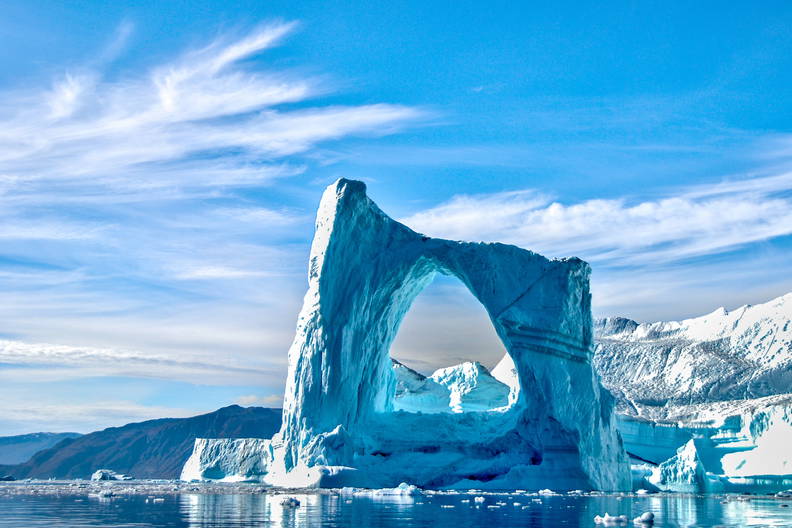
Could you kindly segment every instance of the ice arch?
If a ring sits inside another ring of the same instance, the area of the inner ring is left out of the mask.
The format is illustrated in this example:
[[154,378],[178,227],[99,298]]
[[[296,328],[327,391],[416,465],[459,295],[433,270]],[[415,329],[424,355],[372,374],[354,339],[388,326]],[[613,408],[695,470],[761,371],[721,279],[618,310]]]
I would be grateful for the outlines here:
[[[628,489],[628,467],[612,413],[611,400],[601,388],[591,365],[592,341],[588,264],[578,259],[549,260],[532,252],[510,245],[457,242],[424,236],[389,218],[366,195],[364,183],[342,179],[329,186],[321,199],[309,264],[309,285],[290,352],[282,429],[269,446],[266,481],[279,485],[360,486],[392,486],[404,481],[427,487],[447,487]],[[391,412],[394,383],[388,351],[401,321],[416,296],[437,271],[457,277],[484,306],[497,333],[515,364],[521,388],[515,404],[505,412],[432,415]]]

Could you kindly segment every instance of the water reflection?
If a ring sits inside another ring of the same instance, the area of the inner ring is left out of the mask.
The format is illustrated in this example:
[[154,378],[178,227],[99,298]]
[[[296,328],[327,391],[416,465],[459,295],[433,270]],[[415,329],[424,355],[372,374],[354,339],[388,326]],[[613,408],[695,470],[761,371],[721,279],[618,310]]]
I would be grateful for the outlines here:
[[545,528],[567,526],[592,527],[595,514],[627,515],[631,519],[648,510],[656,515],[656,528],[701,527],[792,526],[792,501],[751,498],[680,497],[671,496],[623,497],[527,496],[518,494],[486,495],[484,502],[475,502],[472,495],[442,495],[407,497],[350,496],[331,494],[293,494],[302,504],[297,508],[282,506],[285,495],[254,494],[192,494],[159,498],[156,502],[144,496],[123,496],[105,500],[76,495],[45,496],[25,495],[0,497],[0,527],[74,527],[143,528],[147,527],[202,528],[274,527],[279,528],[330,526],[341,528],[361,527],[412,528],[425,527],[460,528],[488,526]]
[[269,526],[288,528],[313,525],[319,520],[334,520],[344,526],[372,526],[382,522],[409,521],[416,505],[424,505],[421,501],[409,496],[348,495],[326,494],[297,494],[287,495],[300,500],[300,507],[289,507],[281,504],[286,495],[219,495],[189,494],[180,497],[180,511],[190,528],[202,528],[236,526],[256,526],[262,524]]
[[271,526],[285,528],[312,526],[326,523],[341,527],[375,526],[396,527],[430,526],[457,528],[496,524],[500,526],[527,526],[541,528],[564,526],[593,526],[593,517],[607,512],[613,515],[626,515],[631,519],[649,510],[656,515],[656,527],[699,527],[792,526],[792,513],[778,501],[763,499],[721,501],[715,498],[667,497],[581,497],[557,496],[536,498],[518,495],[487,496],[484,503],[475,503],[470,495],[441,495],[421,497],[325,495],[308,494],[292,495],[302,502],[299,508],[281,506],[283,495],[195,495],[182,496],[180,510],[189,528],[201,528],[237,526]]
[[180,509],[190,528],[203,528],[224,526],[254,526],[265,523],[269,526],[288,527],[306,526],[310,517],[321,512],[323,497],[315,494],[305,494],[289,495],[300,500],[300,508],[281,505],[284,496],[259,494],[251,495],[217,495],[191,494],[181,496]]

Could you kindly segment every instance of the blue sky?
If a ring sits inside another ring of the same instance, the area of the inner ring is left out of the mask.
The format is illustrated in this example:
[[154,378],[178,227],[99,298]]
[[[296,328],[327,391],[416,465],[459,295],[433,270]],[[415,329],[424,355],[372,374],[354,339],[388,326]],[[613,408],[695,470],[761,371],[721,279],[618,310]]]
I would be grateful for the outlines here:
[[[627,5],[578,2],[541,3],[339,2],[38,2],[6,2],[0,26],[0,196],[0,435],[45,430],[88,430],[152,417],[189,415],[231,403],[277,405],[282,392],[286,353],[306,284],[305,271],[315,209],[324,186],[341,176],[366,180],[370,194],[386,212],[428,235],[513,243],[552,256],[578,255],[592,263],[595,315],[623,315],[642,320],[675,319],[766,300],[792,290],[792,99],[787,95],[792,81],[792,5],[785,2],[644,2]],[[467,358],[492,363],[502,351],[481,309],[459,284],[441,279],[418,297],[392,352],[423,371]]]

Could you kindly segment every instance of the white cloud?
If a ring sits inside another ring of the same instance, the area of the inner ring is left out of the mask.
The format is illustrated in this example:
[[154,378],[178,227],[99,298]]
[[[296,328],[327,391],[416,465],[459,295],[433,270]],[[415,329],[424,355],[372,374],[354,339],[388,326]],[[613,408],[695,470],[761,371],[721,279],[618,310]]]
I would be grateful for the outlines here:
[[86,433],[114,426],[121,426],[127,423],[168,417],[173,418],[189,417],[198,414],[195,410],[158,406],[149,406],[130,401],[100,398],[92,402],[70,403],[61,402],[49,404],[22,399],[4,402],[0,409],[0,422],[3,426],[3,434],[22,434],[35,431],[70,432]]
[[638,201],[626,199],[595,199],[569,204],[559,202],[530,190],[482,195],[462,195],[404,219],[405,224],[428,235],[457,239],[507,242],[553,256],[579,256],[592,262],[613,265],[632,265],[676,261],[692,257],[721,253],[752,243],[792,234],[792,199],[777,192],[792,190],[792,173],[777,176],[728,182],[708,188],[699,186],[657,199]]
[[283,394],[274,394],[266,396],[261,396],[252,394],[248,395],[240,396],[236,401],[239,405],[246,406],[279,407],[281,407],[283,403]]
[[243,357],[218,354],[211,356],[198,352],[190,355],[184,353],[177,355],[165,353],[158,354],[136,350],[73,346],[39,343],[29,343],[11,340],[0,340],[0,363],[15,367],[0,371],[0,382],[6,383],[24,381],[31,383],[43,383],[60,380],[107,376],[121,376],[182,381],[206,385],[255,385],[267,381],[277,383],[282,367],[278,365],[274,367],[257,366]]
[[181,280],[225,279],[235,279],[255,277],[269,277],[276,275],[270,272],[257,270],[235,268],[223,266],[198,266],[178,272],[173,278]]
[[[283,375],[271,375],[270,364],[281,370],[304,282],[283,280],[303,274],[305,250],[301,245],[310,232],[312,214],[275,205],[266,185],[304,174],[321,142],[353,136],[379,136],[400,130],[424,116],[422,110],[395,104],[328,105],[319,98],[336,88],[327,78],[270,68],[264,54],[292,32],[296,24],[277,22],[259,26],[245,35],[225,33],[202,47],[178,53],[143,70],[110,67],[132,41],[132,24],[122,22],[109,44],[98,50],[96,58],[58,75],[53,83],[27,82],[24,90],[0,90],[0,320],[0,334],[10,338],[3,353],[27,347],[27,359],[20,352],[14,362],[50,361],[50,376],[35,365],[25,366],[38,380],[60,374],[69,378],[100,373],[198,380],[211,376],[207,351],[246,358],[247,373],[238,372],[230,360],[211,383],[263,380],[280,386]],[[49,354],[35,348],[46,342],[73,344],[69,354],[53,355],[58,346],[41,345]],[[84,361],[76,361],[82,348],[93,350]],[[132,358],[122,355],[119,349],[135,351]],[[271,361],[251,359],[255,352]]]

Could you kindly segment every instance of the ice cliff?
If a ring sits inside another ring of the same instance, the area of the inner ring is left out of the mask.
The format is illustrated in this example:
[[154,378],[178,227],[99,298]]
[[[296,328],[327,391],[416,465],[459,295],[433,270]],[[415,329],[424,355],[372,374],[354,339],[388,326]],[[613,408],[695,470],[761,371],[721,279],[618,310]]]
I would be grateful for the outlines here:
[[[627,489],[630,485],[629,467],[616,426],[612,399],[602,388],[592,366],[593,347],[588,264],[578,259],[552,260],[510,245],[457,242],[424,236],[389,218],[366,195],[364,183],[341,179],[326,189],[320,204],[309,263],[309,286],[291,347],[282,428],[272,439],[253,446],[226,441],[199,440],[181,478],[253,479],[279,486],[392,487],[404,482],[430,488]],[[512,362],[515,378],[504,386],[479,364],[469,363],[436,372],[427,378],[392,364],[388,350],[411,303],[437,272],[457,277],[483,305]]]

